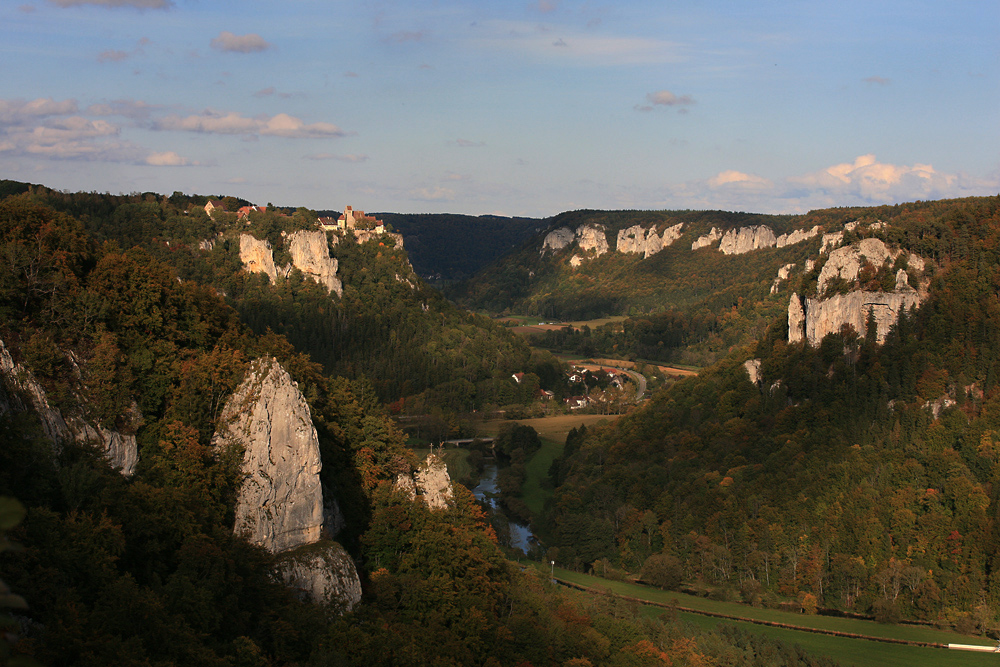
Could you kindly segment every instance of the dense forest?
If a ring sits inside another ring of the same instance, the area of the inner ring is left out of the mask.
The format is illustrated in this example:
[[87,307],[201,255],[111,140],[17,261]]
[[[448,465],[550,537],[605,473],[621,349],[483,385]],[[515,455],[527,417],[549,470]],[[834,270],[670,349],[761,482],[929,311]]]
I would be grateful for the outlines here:
[[379,213],[374,215],[403,236],[408,255],[417,274],[437,285],[470,278],[487,266],[514,250],[547,226],[547,221],[536,219],[485,215],[475,216],[448,214],[413,214]]
[[[797,598],[801,603],[870,615],[889,621],[904,618],[954,625],[962,630],[995,633],[1000,629],[1000,448],[1000,197],[887,206],[865,212],[888,224],[880,233],[890,243],[933,260],[927,271],[930,295],[918,310],[902,311],[882,346],[876,344],[873,330],[858,332],[849,327],[825,337],[817,347],[788,342],[788,320],[776,316],[758,341],[730,349],[722,361],[656,395],[644,408],[608,427],[571,432],[563,457],[549,471],[556,493],[541,524],[552,558],[581,567],[605,559],[632,571],[667,562],[678,580],[697,581],[752,604],[776,604],[779,599]],[[753,384],[743,364],[748,358],[760,360],[761,380]]]
[[[596,665],[627,666],[731,664],[829,665],[794,648],[731,628],[704,634],[665,616],[652,620],[614,598],[576,598],[507,560],[481,506],[460,486],[448,509],[432,510],[395,489],[396,474],[414,463],[403,438],[363,376],[337,377],[281,333],[254,330],[240,311],[221,297],[224,288],[187,278],[203,270],[233,281],[234,263],[213,268],[176,239],[210,239],[218,222],[198,216],[175,221],[168,197],[59,194],[3,184],[0,190],[0,337],[7,352],[40,382],[53,408],[138,438],[139,463],[131,477],[118,473],[94,447],[64,443],[55,448],[37,414],[22,408],[17,386],[5,376],[0,395],[0,665],[204,665],[260,667],[283,665]],[[347,615],[302,602],[273,576],[274,556],[233,534],[233,502],[242,481],[238,459],[211,444],[222,405],[242,379],[251,360],[272,355],[288,370],[311,409],[327,478],[336,489],[347,526],[339,537],[359,565],[364,585],[363,603]],[[171,228],[171,243],[157,241]]]

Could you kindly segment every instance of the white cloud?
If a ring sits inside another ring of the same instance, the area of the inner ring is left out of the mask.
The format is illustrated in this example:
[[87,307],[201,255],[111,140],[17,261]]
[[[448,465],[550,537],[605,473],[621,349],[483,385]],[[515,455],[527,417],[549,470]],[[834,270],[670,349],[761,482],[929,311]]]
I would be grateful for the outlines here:
[[685,107],[693,105],[697,102],[689,95],[683,95],[679,96],[668,90],[660,90],[646,95],[647,104],[637,105],[634,107],[637,111],[648,112],[653,110],[656,106],[671,107],[681,107],[678,112],[686,113]]
[[92,5],[103,6],[108,8],[127,7],[131,7],[141,9],[167,9],[173,6],[174,3],[170,0],[49,0],[53,4],[63,8],[86,5]]
[[64,115],[75,113],[78,109],[76,100],[71,99],[57,102],[50,98],[40,98],[27,102],[21,99],[9,100],[0,100],[0,123],[14,123],[33,122],[39,118],[49,116]]
[[200,114],[184,117],[169,115],[155,122],[154,129],[223,134],[262,135],[277,136],[289,138],[316,138],[345,136],[345,132],[335,125],[322,122],[307,124],[297,118],[284,113],[280,113],[271,117],[263,116],[248,118],[236,112],[220,112],[212,110],[207,110]]
[[271,48],[271,44],[255,33],[243,35],[237,35],[228,31],[222,31],[219,36],[211,40],[210,46],[218,51],[228,52],[249,53],[263,51]]
[[150,154],[145,158],[144,163],[153,166],[185,166],[195,164],[184,158],[172,151],[154,152]]
[[768,179],[754,175],[732,170],[725,170],[707,181],[708,185],[713,188],[721,188],[723,187],[747,189],[763,189],[772,187],[774,185]]

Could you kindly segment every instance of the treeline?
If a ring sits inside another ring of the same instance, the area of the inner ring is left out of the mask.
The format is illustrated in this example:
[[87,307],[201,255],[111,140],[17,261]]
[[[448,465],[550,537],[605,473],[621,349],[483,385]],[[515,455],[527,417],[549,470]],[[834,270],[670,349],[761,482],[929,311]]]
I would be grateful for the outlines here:
[[[883,620],[913,618],[951,625],[968,632],[993,632],[1000,627],[1000,526],[997,522],[1000,482],[1000,414],[998,410],[1000,346],[1000,197],[879,208],[872,213],[890,224],[886,236],[903,247],[934,259],[929,297],[919,310],[902,314],[882,347],[851,329],[827,336],[817,348],[787,342],[787,324],[779,318],[757,344],[735,350],[721,363],[655,396],[647,407],[607,428],[570,434],[564,456],[550,470],[557,491],[547,511],[545,533],[556,561],[582,568],[602,559],[637,572],[651,555],[676,557],[688,582],[702,582],[753,604],[779,604],[781,599],[874,615]],[[752,385],[742,362],[751,357],[761,361],[762,382]]]

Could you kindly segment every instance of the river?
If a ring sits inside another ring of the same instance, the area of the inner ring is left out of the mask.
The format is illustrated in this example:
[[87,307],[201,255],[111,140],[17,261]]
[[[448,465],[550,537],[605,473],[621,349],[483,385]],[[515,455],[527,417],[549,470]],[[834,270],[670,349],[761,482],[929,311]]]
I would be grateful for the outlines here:
[[[499,491],[496,485],[496,479],[498,471],[496,463],[491,461],[485,461],[483,473],[479,484],[472,490],[475,497],[479,500],[485,500],[492,508],[496,509],[499,496]],[[512,521],[509,521],[509,528],[512,546],[526,554],[531,545],[536,542],[529,526]]]

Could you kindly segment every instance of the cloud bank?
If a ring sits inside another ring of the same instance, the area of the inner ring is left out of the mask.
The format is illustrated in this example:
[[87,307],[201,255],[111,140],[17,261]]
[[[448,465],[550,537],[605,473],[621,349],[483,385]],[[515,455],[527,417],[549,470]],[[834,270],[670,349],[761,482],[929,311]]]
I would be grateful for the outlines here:
[[217,37],[211,40],[210,46],[214,49],[224,52],[249,53],[264,51],[273,46],[265,40],[259,35],[255,33],[251,33],[244,35],[237,35],[228,31],[222,31]]

